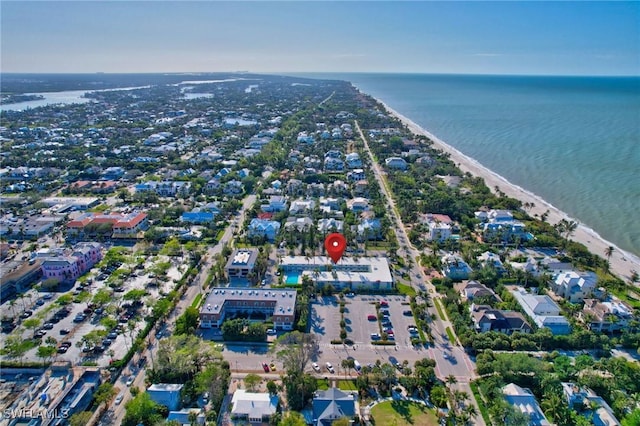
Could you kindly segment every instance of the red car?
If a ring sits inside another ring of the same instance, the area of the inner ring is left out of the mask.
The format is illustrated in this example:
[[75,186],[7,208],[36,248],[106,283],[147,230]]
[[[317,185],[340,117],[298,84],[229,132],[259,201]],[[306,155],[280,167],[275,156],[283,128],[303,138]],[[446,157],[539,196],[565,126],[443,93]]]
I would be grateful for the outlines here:
[[263,370],[267,373],[269,373],[270,372],[270,368],[268,364],[266,363],[262,363]]
[[383,307],[387,307],[389,306],[387,301],[384,301],[384,300],[380,302],[380,306]]
[[368,315],[367,319],[370,321],[376,321],[377,319],[378,318],[374,315]]

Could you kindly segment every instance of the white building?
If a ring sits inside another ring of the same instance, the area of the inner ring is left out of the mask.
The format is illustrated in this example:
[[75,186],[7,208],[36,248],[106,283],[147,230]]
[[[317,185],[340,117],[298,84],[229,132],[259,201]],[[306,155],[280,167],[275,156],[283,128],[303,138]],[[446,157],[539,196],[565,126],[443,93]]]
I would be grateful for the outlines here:
[[567,271],[556,275],[554,280],[551,284],[551,288],[555,294],[564,298],[571,303],[579,303],[591,296],[596,287],[597,281],[597,275],[592,272],[587,272],[579,273],[575,271]]
[[232,405],[231,412],[231,416],[234,420],[247,421],[251,424],[269,424],[269,420],[276,412],[278,405],[278,396],[265,393],[261,393],[249,392],[243,389],[239,389],[234,392],[231,403]]
[[285,284],[296,284],[300,283],[303,275],[307,275],[320,287],[330,285],[337,289],[347,288],[353,290],[359,289],[370,290],[380,290],[384,291],[391,290],[393,286],[393,280],[387,259],[383,257],[363,257],[359,258],[343,257],[335,265],[329,257],[321,256],[310,257],[300,256],[286,256],[281,259],[281,267],[285,276]]
[[529,315],[539,327],[546,327],[550,329],[554,335],[570,334],[570,325],[566,318],[560,315],[560,309],[556,303],[547,295],[535,295],[528,293],[523,287],[518,287],[511,292],[527,315]]
[[537,401],[531,391],[523,388],[513,383],[510,383],[503,388],[503,393],[506,401],[517,410],[529,417],[529,426],[551,426],[551,424],[546,418]]

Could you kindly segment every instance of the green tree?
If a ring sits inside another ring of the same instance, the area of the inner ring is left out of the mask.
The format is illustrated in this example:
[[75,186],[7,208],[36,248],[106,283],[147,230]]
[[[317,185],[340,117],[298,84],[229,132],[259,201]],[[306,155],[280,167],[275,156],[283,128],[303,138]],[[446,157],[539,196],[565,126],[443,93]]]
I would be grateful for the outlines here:
[[442,408],[446,407],[448,400],[446,390],[444,386],[437,385],[432,388],[430,394],[430,398],[434,405],[438,407]]
[[185,311],[181,316],[177,319],[175,329],[175,334],[179,335],[186,334],[192,334],[196,330],[198,322],[199,316],[199,312],[197,308],[190,306]]
[[244,381],[246,387],[248,391],[253,392],[255,392],[256,387],[261,383],[262,379],[259,375],[252,373],[250,373],[245,376]]
[[76,413],[71,416],[69,420],[69,422],[70,426],[86,426],[90,421],[94,413],[89,411],[81,411],[83,412]]
[[268,391],[270,395],[276,395],[278,391],[278,387],[276,383],[272,380],[269,380],[266,385]]
[[303,373],[310,360],[318,355],[319,351],[319,347],[316,335],[303,333],[295,331],[281,336],[277,339],[275,349],[278,357],[282,362],[285,369],[289,375],[294,375]]
[[112,301],[112,292],[110,289],[106,288],[100,288],[92,298],[92,302],[101,307],[107,304]]
[[306,426],[306,422],[304,418],[300,413],[293,411],[289,411],[284,415],[282,419],[278,424],[278,426]]
[[57,350],[55,346],[39,346],[37,350],[37,355],[38,357],[43,359],[43,361],[50,358],[54,356]]
[[148,393],[142,392],[137,395],[131,400],[127,402],[125,406],[126,412],[122,424],[125,426],[136,426],[140,424],[147,426],[152,426],[161,421],[162,417],[160,414],[160,406],[151,399]]
[[103,403],[109,403],[114,396],[116,395],[117,391],[111,382],[105,382],[100,385],[97,390],[94,396],[95,403],[99,405]]
[[24,320],[22,324],[24,327],[30,330],[33,330],[34,334],[34,339],[35,337],[35,330],[40,326],[41,322],[42,321],[38,318],[29,318],[25,320]]

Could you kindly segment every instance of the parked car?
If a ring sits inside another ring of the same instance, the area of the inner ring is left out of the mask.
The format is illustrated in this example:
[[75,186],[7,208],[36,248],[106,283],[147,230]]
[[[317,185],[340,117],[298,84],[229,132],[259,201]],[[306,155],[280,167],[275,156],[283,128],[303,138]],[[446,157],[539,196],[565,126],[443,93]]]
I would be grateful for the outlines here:
[[59,333],[62,335],[66,335],[70,333],[70,330],[65,328],[61,329],[60,329]]
[[50,322],[48,322],[43,325],[43,329],[50,330],[54,328],[54,324]]
[[312,365],[313,370],[319,373],[320,372],[320,368],[319,365],[315,362],[313,362]]
[[369,321],[376,321],[377,319],[378,318],[374,315],[368,315],[367,318]]
[[266,363],[262,363],[263,370],[267,373],[269,373],[270,372],[270,368],[268,364]]
[[326,362],[325,366],[328,371],[333,374],[334,372],[335,374],[335,370],[334,368],[330,362]]
[[128,387],[132,385],[134,381],[134,377],[132,376],[130,376],[125,383],[126,386]]
[[387,301],[383,300],[381,301],[380,302],[380,306],[383,307],[387,307],[389,306]]
[[276,366],[274,362],[271,362],[269,366],[271,371],[276,371]]
[[115,405],[119,405],[122,401],[124,397],[124,394],[121,393],[116,397],[114,401]]

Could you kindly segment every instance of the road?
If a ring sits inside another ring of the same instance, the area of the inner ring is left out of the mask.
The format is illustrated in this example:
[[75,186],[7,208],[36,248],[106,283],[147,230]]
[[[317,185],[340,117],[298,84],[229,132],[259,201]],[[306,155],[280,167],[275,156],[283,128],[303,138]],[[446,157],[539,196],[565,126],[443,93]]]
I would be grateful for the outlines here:
[[[125,403],[132,398],[129,387],[126,386],[126,381],[131,376],[135,377],[132,385],[142,390],[146,389],[145,380],[145,367],[137,368],[137,362],[142,357],[146,357],[149,368],[158,348],[158,341],[156,334],[158,330],[154,327],[147,337],[147,347],[142,353],[134,356],[129,364],[123,369],[123,373],[116,383],[116,387],[120,389],[124,396],[122,402],[117,405],[113,404],[102,419],[101,424],[110,424],[117,425],[122,424],[125,413]],[[166,325],[162,327],[163,333],[171,333],[179,315],[189,307],[198,294],[204,291],[203,287],[215,259],[215,255],[221,252],[224,245],[232,241],[236,227],[232,222],[225,230],[219,242],[214,246],[209,248],[202,261],[202,266],[191,284],[178,302],[174,310],[169,316]],[[251,208],[257,199],[256,195],[251,194],[244,198],[241,209],[235,219],[239,225],[244,222],[246,211]]]
[[[410,277],[419,277],[420,283],[425,283],[426,289],[431,296],[432,303],[428,310],[434,319],[431,324],[431,333],[434,339],[434,345],[428,349],[429,357],[436,360],[436,374],[439,379],[446,380],[450,375],[456,378],[458,389],[466,391],[479,414],[480,410],[468,383],[476,377],[474,364],[460,345],[458,341],[450,342],[446,331],[448,327],[455,337],[453,327],[446,317],[441,318],[435,306],[439,301],[440,296],[422,269],[419,264],[420,253],[412,244],[408,237],[408,233],[404,224],[400,219],[397,207],[385,180],[380,164],[375,161],[367,140],[362,131],[357,121],[354,122],[369,158],[374,175],[387,201],[387,206],[391,217],[391,221],[401,246],[407,246],[406,253],[411,260]],[[485,424],[481,416],[476,416],[473,423],[480,426]],[[442,312],[447,316],[443,306]],[[412,279],[411,285],[416,288]]]

